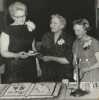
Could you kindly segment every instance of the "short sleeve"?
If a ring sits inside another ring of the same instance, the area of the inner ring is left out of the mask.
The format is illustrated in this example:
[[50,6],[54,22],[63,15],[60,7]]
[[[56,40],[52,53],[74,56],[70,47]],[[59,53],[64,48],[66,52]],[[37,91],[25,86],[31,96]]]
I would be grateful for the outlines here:
[[0,31],[3,32],[6,34],[10,35],[9,29],[9,25],[8,27],[6,26],[5,28]]
[[92,44],[94,51],[95,52],[99,52],[99,41],[93,38]]

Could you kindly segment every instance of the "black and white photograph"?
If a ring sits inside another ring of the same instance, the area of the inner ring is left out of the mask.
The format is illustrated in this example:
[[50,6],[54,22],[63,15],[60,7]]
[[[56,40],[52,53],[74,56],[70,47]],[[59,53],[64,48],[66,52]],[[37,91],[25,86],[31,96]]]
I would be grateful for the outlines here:
[[99,98],[99,0],[0,0],[0,100],[98,100]]

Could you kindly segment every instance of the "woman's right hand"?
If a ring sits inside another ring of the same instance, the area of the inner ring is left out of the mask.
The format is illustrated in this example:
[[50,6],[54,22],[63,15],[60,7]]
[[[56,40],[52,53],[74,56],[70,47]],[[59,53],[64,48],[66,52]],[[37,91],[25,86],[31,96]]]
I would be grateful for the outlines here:
[[18,58],[25,59],[29,57],[26,52],[23,51],[18,53]]

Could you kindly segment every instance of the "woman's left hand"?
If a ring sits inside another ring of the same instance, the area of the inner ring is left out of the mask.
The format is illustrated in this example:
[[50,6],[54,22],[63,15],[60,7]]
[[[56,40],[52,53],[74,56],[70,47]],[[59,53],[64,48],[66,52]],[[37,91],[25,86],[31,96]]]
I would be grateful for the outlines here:
[[49,56],[44,56],[40,58],[45,62],[51,61],[51,57]]
[[32,21],[28,20],[28,21],[24,23],[26,24],[29,31],[32,32],[34,29],[35,31],[36,26]]

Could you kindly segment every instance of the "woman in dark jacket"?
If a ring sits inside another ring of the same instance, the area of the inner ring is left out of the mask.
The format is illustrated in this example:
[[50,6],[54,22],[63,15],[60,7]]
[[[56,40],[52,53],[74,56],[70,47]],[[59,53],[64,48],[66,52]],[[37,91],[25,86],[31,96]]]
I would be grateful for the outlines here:
[[45,80],[50,81],[60,81],[64,78],[66,78],[70,80],[71,82],[72,80],[72,74],[73,70],[72,63],[72,40],[70,35],[65,32],[63,32],[63,28],[64,29],[66,25],[66,21],[64,17],[58,14],[56,14],[51,16],[50,27],[51,31],[47,33],[43,36],[41,45],[41,49],[40,51],[43,56],[41,58],[43,62],[42,68],[44,71],[43,70]]

